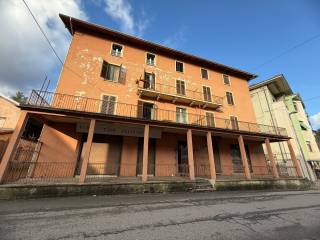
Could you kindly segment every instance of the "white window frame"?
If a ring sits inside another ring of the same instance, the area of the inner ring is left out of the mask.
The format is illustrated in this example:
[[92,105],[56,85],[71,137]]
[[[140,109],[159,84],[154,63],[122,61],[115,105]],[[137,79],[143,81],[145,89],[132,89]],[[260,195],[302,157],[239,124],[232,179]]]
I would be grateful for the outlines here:
[[[205,111],[206,123],[206,126],[212,127],[216,127],[216,122],[215,115],[213,111]],[[207,120],[207,115],[206,114],[209,113],[213,115],[213,126],[209,126]]]
[[[175,60],[175,72],[181,73],[185,73],[185,63],[181,61]],[[182,66],[183,70],[182,72],[178,71],[177,70],[177,62],[182,63],[183,67]]]
[[[175,84],[176,91],[175,94],[181,96],[187,96],[187,88],[186,81],[181,79],[176,79]],[[185,94],[181,94],[177,93],[177,81],[181,81],[184,82],[185,92]]]
[[[213,102],[213,98],[212,100],[213,96],[211,86],[203,85],[202,86],[202,92],[203,100],[207,102]],[[203,87],[206,87],[210,89],[210,93],[211,101],[206,101],[204,98],[204,94]]]
[[[238,116],[233,115],[229,115],[229,118],[232,131],[233,130],[240,130],[239,121]],[[236,129],[232,128],[232,122],[231,117],[237,118],[236,119],[238,129]]]
[[[200,72],[201,78],[205,80],[209,80],[210,78],[209,74],[209,70],[205,68],[201,68],[200,66]],[[209,78],[203,78],[202,73],[202,69],[207,71],[207,77]]]
[[[188,124],[189,120],[188,119],[188,108],[187,108],[183,106],[176,106],[176,122],[179,123],[184,124]],[[179,109],[177,108],[184,109],[187,111],[185,112],[186,118],[186,122],[178,122],[177,115],[177,111],[178,113],[177,109]]]
[[110,94],[106,93],[102,93],[100,96],[100,101],[101,99],[99,106],[99,113],[101,113],[101,111],[103,99],[104,96],[111,96],[116,98],[114,110],[114,114],[112,115],[117,115],[117,111],[118,99],[118,95]]
[[[235,98],[233,92],[229,91],[226,91],[226,96],[225,94],[227,103],[229,106],[235,106],[236,105],[235,100]],[[227,93],[231,93],[233,101],[233,104],[229,104],[228,101]]]
[[[116,57],[123,57],[124,51],[124,45],[114,42],[112,42],[111,45],[110,51],[110,55]],[[117,45],[122,47],[122,50],[119,55],[117,55],[113,54],[113,45]]]
[[[231,86],[231,80],[230,75],[226,74],[222,74],[222,78],[223,84],[227,86]],[[224,80],[224,76],[228,76],[229,82],[227,85]]]
[[[157,64],[156,63],[157,55],[153,53],[149,52],[146,52],[145,57],[145,63],[149,66],[156,66]],[[153,55],[154,55],[154,64],[149,64],[148,61],[148,57],[147,59],[148,54]]]

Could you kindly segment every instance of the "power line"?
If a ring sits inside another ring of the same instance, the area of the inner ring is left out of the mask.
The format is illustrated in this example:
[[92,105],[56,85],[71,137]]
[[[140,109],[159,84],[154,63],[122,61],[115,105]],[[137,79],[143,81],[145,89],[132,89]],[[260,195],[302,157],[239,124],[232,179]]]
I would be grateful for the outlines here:
[[295,45],[288,49],[273,57],[268,60],[267,60],[259,65],[253,68],[252,70],[255,70],[260,68],[270,63],[286,54],[306,44],[320,37],[320,33],[316,35],[315,35],[312,37],[307,39],[300,43]]
[[55,50],[46,34],[42,28],[33,14],[27,3],[26,4],[25,0],[22,0],[32,17],[35,22],[40,30],[44,36],[46,40],[50,46],[51,49],[55,55],[58,59],[62,66],[63,64],[63,62]]

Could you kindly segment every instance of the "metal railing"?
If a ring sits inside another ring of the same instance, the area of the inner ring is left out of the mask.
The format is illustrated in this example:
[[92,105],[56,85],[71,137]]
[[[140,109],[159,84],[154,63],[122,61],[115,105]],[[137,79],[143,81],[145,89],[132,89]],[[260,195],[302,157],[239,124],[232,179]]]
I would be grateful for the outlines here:
[[185,89],[178,90],[176,86],[169,85],[160,83],[152,83],[143,80],[138,82],[138,87],[141,89],[153,91],[161,94],[165,94],[187,98],[199,101],[206,102],[214,103],[218,105],[222,105],[223,103],[223,97],[212,95],[214,94],[207,94],[205,97],[203,92],[184,88]]
[[242,131],[255,133],[270,134],[282,136],[287,136],[286,129],[277,127],[247,122],[239,121],[234,122],[229,119],[217,118],[215,116],[212,122],[212,118],[208,119],[205,115],[198,114],[184,113],[158,108],[146,109],[141,105],[136,105],[90,98],[65,94],[42,91],[37,91],[33,90],[26,105],[37,106],[47,108],[66,110],[78,111],[92,113],[98,113],[111,116],[114,115],[122,117],[148,120],[183,124],[220,129],[228,129],[238,131]]

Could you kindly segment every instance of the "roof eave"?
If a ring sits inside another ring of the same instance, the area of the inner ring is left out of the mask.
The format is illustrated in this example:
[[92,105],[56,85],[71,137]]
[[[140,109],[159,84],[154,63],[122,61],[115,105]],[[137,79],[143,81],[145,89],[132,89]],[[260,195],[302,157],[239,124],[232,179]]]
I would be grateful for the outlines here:
[[73,35],[75,31],[81,29],[86,30],[90,30],[101,34],[113,36],[117,36],[123,40],[142,45],[148,48],[156,49],[159,51],[172,54],[183,59],[188,59],[191,61],[196,61],[204,64],[209,65],[227,73],[238,75],[247,80],[251,80],[257,77],[257,75],[244,71],[211,61],[189,54],[170,48],[148,41],[126,34],[117,31],[95,24],[91,23],[75,18],[63,14],[59,14],[60,17],[65,26],[72,35]]

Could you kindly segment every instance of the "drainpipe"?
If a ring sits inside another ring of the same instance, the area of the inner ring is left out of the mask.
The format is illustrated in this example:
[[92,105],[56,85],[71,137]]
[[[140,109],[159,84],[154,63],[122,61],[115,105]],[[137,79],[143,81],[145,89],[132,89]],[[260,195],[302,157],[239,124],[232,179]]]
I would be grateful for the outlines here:
[[[273,117],[271,110],[271,108],[267,97],[266,90],[264,87],[263,90],[267,104],[268,109],[271,119],[273,127],[277,127],[277,125],[276,125],[274,120]],[[281,153],[282,159],[285,159],[284,156],[283,150],[281,146],[281,144],[282,143],[278,142],[279,148]]]
[[[312,174],[311,174],[306,161],[304,156],[300,142],[297,135],[296,130],[294,127],[293,122],[291,115],[297,113],[297,112],[293,111],[295,112],[290,112],[289,115],[291,126],[293,130],[296,140],[301,156],[306,169],[307,169],[308,175],[310,180],[313,181],[313,179]],[[301,164],[301,161],[300,162]]]

